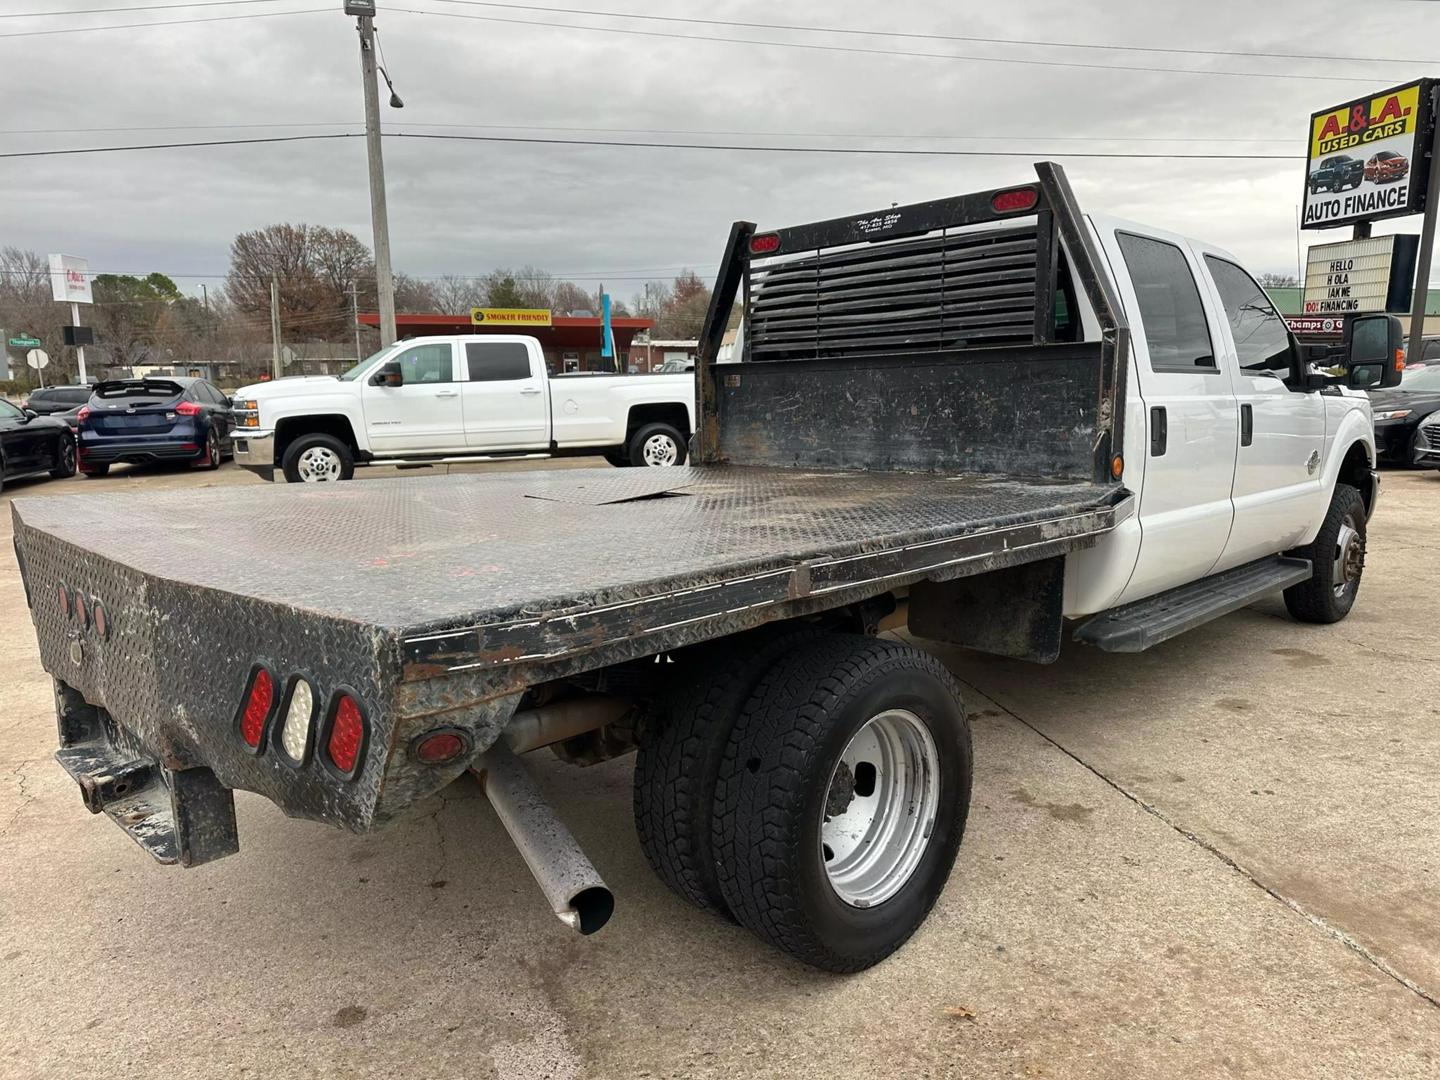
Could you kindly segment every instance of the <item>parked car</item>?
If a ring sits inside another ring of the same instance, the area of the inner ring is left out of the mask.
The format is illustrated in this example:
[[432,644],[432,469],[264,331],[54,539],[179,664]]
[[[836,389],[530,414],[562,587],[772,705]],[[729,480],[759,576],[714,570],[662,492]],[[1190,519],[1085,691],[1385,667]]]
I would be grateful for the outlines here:
[[1423,467],[1440,469],[1440,410],[1433,413],[1419,424],[1415,437],[1413,464]]
[[[974,761],[962,687],[932,654],[877,632],[906,625],[918,637],[1044,665],[1069,637],[1110,652],[1139,652],[1275,592],[1300,623],[1344,620],[1362,588],[1367,523],[1377,500],[1370,401],[1356,384],[1397,385],[1401,324],[1386,314],[1351,319],[1339,377],[1314,373],[1257,281],[1226,251],[1171,233],[1082,213],[1059,166],[1041,162],[1029,183],[762,232],[736,221],[719,267],[712,311],[744,301],[745,363],[716,364],[724,320],[710,320],[692,378],[704,408],[692,466],[627,475],[587,469],[474,474],[364,484],[336,493],[248,488],[132,493],[117,516],[51,499],[16,503],[14,539],[44,667],[55,679],[59,763],[78,783],[89,811],[102,812],[160,861],[195,866],[239,851],[234,790],[254,791],[291,813],[363,833],[382,827],[471,770],[564,925],[587,934],[605,925],[615,899],[526,770],[520,754],[549,745],[567,763],[593,763],[635,750],[635,833],[648,862],[675,892],[818,968],[853,973],[881,961],[918,929],[948,881],[966,826]],[[1316,643],[1319,632],[1267,620],[1258,638],[1204,640],[1218,673],[1226,651]],[[381,356],[356,371],[367,422],[375,400],[408,426]],[[673,376],[614,377],[553,384],[557,428],[571,395],[608,386],[660,388]],[[421,401],[465,390],[465,376],[437,383],[406,366],[402,386]],[[278,381],[260,423],[287,390],[345,401],[347,382]],[[499,430],[515,423],[516,399],[469,384]],[[519,340],[514,367],[543,402],[538,345]],[[961,874],[946,914],[984,905],[965,895],[983,886]],[[102,889],[112,860],[90,859],[76,887]],[[439,340],[440,372],[468,357]],[[957,281],[936,250],[974,268]],[[1153,674],[1181,655],[1170,651],[1145,666]],[[165,918],[160,898],[138,917]]]
[[7,480],[48,473],[57,479],[74,475],[76,465],[75,442],[70,429],[64,422],[0,399],[0,489]]
[[1333,191],[1339,191],[1359,186],[1365,178],[1365,165],[1358,159],[1345,155],[1337,155],[1323,160],[1310,176],[1308,182],[1311,193],[1316,193],[1323,189]]
[[79,470],[88,477],[104,476],[113,463],[143,464],[170,461],[189,461],[200,467],[218,468],[223,454],[231,453],[233,420],[230,401],[218,388],[200,378],[170,376],[104,381],[96,385],[88,403],[77,412]]
[[1364,166],[1364,180],[1379,184],[1395,182],[1404,179],[1408,173],[1409,165],[1408,158],[1389,150],[1381,151],[1370,158]]
[[619,375],[595,372],[549,376],[540,344],[533,336],[468,335],[404,340],[378,352],[341,375],[288,378],[242,387],[236,393],[236,464],[272,481],[277,470],[290,483],[349,480],[357,467],[386,464],[421,466],[443,461],[578,454],[602,455],[614,466],[672,466],[684,464],[694,423],[694,376]]
[[57,385],[37,389],[31,392],[23,407],[31,410],[40,415],[49,415],[73,411],[87,403],[92,393],[92,387],[77,385]]
[[1417,428],[1421,422],[1440,410],[1440,364],[1406,368],[1399,386],[1388,389],[1369,390],[1374,423],[1376,449],[1380,460],[1394,464],[1410,464],[1414,462],[1417,443]]
[[1440,336],[1426,336],[1421,339],[1421,354],[1415,358],[1410,358],[1408,350],[1408,342],[1406,348],[1406,361],[1407,367],[1416,368],[1440,363]]

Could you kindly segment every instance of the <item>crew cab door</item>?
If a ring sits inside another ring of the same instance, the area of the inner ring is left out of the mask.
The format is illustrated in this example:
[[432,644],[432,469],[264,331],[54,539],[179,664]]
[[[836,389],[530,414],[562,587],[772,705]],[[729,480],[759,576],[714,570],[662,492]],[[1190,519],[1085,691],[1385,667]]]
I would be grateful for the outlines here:
[[1217,250],[1202,249],[1208,288],[1225,317],[1220,340],[1232,378],[1239,411],[1239,443],[1232,490],[1234,520],[1228,542],[1215,568],[1217,572],[1293,547],[1325,508],[1321,478],[1326,429],[1325,403],[1319,391],[1303,389],[1305,367],[1287,327],[1262,288],[1230,256]]
[[467,446],[473,451],[545,450],[550,444],[550,409],[543,358],[531,341],[523,338],[496,338],[482,341],[465,341],[463,347],[466,379],[462,384],[462,408]]
[[441,452],[462,452],[465,447],[460,385],[456,377],[453,341],[439,340],[414,344],[391,357],[390,362],[399,363],[404,385],[395,387],[365,383],[362,394],[366,430],[372,452],[380,455],[431,454]]
[[1117,603],[1139,599],[1209,574],[1225,547],[1232,524],[1231,487],[1238,440],[1238,412],[1229,372],[1221,366],[1217,313],[1202,289],[1203,273],[1190,246],[1181,238],[1151,230],[1098,226],[1132,329],[1136,371],[1147,424],[1146,457],[1138,514],[1142,535],[1140,553],[1129,582]]

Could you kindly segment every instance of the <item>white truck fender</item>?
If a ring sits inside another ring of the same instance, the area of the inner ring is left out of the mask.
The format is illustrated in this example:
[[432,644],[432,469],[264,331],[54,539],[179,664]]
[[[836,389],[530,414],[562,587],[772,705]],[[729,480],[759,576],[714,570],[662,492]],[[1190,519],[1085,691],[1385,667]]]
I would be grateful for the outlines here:
[[[1311,522],[1302,538],[1300,546],[1312,543],[1329,509],[1331,496],[1337,483],[1347,482],[1359,488],[1366,504],[1367,516],[1372,513],[1378,493],[1378,478],[1375,473],[1376,459],[1372,421],[1368,409],[1350,409],[1341,416],[1333,437],[1327,438],[1326,454],[1321,475],[1321,486],[1326,495],[1317,519]],[[1357,469],[1353,449],[1357,444],[1363,448],[1363,469]]]

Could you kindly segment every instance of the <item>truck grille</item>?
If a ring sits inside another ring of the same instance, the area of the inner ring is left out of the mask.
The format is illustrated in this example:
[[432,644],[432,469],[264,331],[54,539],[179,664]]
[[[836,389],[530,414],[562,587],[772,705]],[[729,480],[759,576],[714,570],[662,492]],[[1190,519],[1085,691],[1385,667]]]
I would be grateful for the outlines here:
[[931,233],[923,236],[829,250],[821,254],[751,260],[747,305],[749,360],[770,360],[1031,343],[1034,330],[1037,234],[1033,223],[1029,226]]

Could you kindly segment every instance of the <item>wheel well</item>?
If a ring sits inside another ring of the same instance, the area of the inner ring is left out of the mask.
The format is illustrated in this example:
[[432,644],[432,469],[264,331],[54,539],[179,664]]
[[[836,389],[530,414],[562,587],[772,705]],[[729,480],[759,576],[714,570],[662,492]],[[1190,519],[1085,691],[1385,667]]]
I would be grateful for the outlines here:
[[688,438],[691,433],[688,412],[682,403],[659,403],[633,406],[627,417],[626,439],[627,443],[639,428],[651,423],[666,423],[677,429],[684,436]]
[[349,419],[341,414],[296,417],[281,419],[276,425],[275,448],[275,464],[282,463],[287,446],[300,436],[315,433],[329,434],[347,445],[353,453],[358,453],[358,444]]
[[1373,472],[1368,453],[1363,443],[1355,442],[1347,450],[1337,476],[1337,482],[1347,484],[1356,488],[1360,493],[1368,515],[1372,508],[1371,504],[1374,492],[1371,480]]

